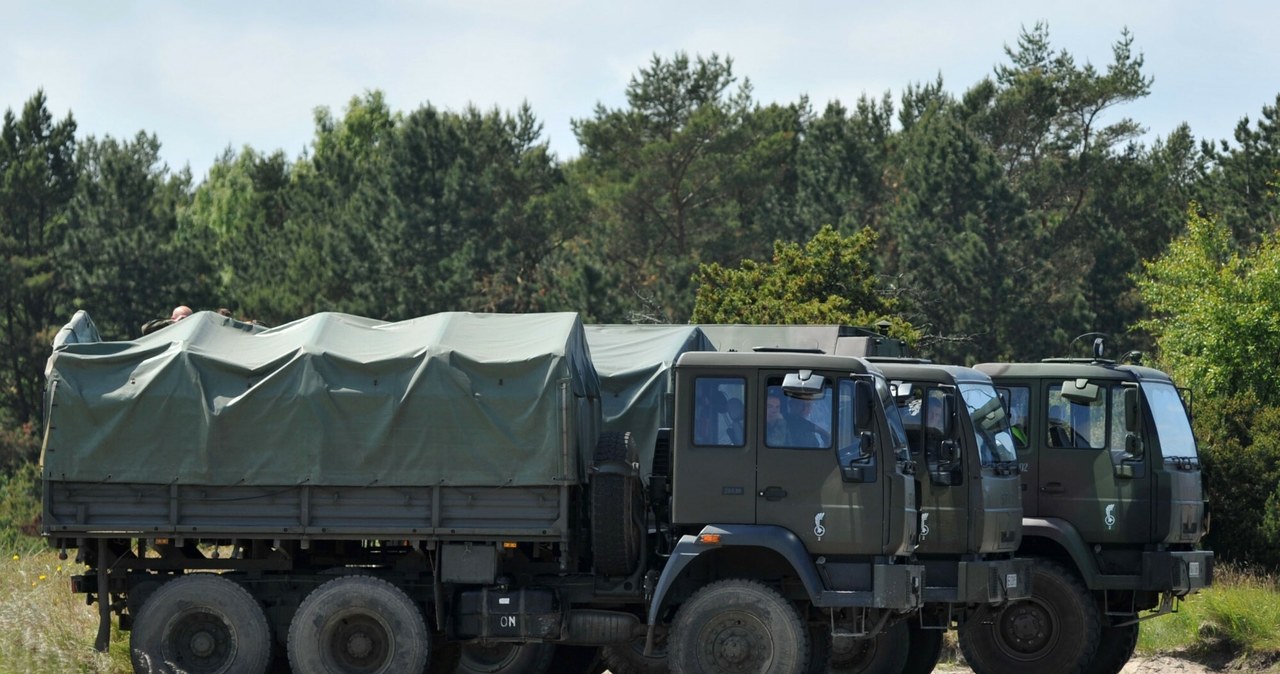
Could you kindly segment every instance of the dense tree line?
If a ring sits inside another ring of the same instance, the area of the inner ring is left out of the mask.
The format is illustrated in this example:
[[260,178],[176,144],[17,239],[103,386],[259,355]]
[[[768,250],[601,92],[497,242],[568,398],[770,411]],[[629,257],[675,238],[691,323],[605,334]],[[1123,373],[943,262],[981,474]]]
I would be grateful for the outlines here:
[[[200,182],[160,160],[160,139],[142,132],[131,139],[80,137],[72,114],[56,121],[42,91],[4,116],[0,150],[0,462],[11,467],[34,459],[41,420],[42,373],[52,334],[77,308],[87,308],[107,339],[135,338],[142,323],[183,302],[277,325],[322,310],[396,320],[439,311],[579,311],[588,322],[738,320],[829,322],[887,317],[928,356],[952,363],[1065,355],[1075,334],[1105,331],[1124,348],[1161,349],[1187,386],[1208,386],[1198,429],[1230,428],[1225,410],[1247,406],[1216,385],[1213,362],[1188,367],[1180,354],[1204,355],[1193,331],[1170,342],[1178,311],[1158,288],[1187,285],[1182,277],[1143,266],[1180,250],[1174,245],[1201,218],[1212,217],[1216,255],[1248,258],[1273,245],[1280,205],[1274,195],[1280,164],[1280,97],[1255,122],[1244,116],[1231,140],[1196,139],[1187,125],[1144,144],[1141,123],[1123,116],[1124,105],[1147,95],[1152,84],[1130,34],[1122,33],[1102,69],[1052,48],[1046,26],[1025,30],[992,74],[955,95],[939,81],[910,84],[898,98],[866,96],[817,108],[808,100],[762,105],[728,56],[654,56],[628,83],[622,108],[597,107],[573,123],[581,155],[564,161],[550,152],[534,110],[390,110],[379,91],[353,98],[341,115],[319,109],[312,146],[297,159],[249,147],[225,153]],[[1269,375],[1244,369],[1235,375],[1261,378],[1254,398],[1263,409],[1280,410]],[[1267,323],[1237,337],[1270,349],[1279,328]],[[1254,445],[1247,429],[1230,437],[1241,447]],[[744,282],[755,298],[733,290]]]

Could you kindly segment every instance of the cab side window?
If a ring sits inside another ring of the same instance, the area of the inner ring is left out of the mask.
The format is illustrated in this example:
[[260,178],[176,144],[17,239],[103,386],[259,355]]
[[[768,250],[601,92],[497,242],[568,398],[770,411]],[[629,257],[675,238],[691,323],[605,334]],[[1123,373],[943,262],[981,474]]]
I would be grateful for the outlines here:
[[1048,397],[1047,439],[1048,447],[1059,448],[1101,449],[1106,447],[1108,425],[1107,395],[1098,395],[1096,400],[1086,403],[1069,400],[1062,396],[1061,385],[1050,385]]
[[700,377],[695,380],[695,405],[693,417],[693,445],[705,446],[741,447],[745,445],[744,404],[745,380],[738,378],[712,377]]
[[997,389],[1008,415],[1016,450],[1023,450],[1027,448],[1029,443],[1029,412],[1030,388],[1023,386],[1012,386]]

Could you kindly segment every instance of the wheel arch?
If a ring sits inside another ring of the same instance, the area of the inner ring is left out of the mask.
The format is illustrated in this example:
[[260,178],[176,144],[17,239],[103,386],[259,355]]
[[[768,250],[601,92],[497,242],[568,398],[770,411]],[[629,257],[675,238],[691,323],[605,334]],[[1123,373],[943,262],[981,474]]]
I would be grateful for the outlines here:
[[1079,575],[1087,588],[1094,589],[1099,575],[1097,563],[1087,544],[1076,529],[1068,522],[1054,518],[1023,518],[1022,542],[1015,556],[1022,557],[1037,557],[1051,559],[1066,565]]
[[[751,559],[756,577],[765,577],[788,571],[798,579],[811,602],[817,601],[824,588],[821,578],[803,543],[790,531],[781,527],[752,525],[704,526],[698,535],[685,535],[678,542],[655,587],[648,611],[648,623],[651,629],[656,624],[667,604],[672,589],[676,583],[691,572],[710,567],[721,568],[735,565],[739,560]],[[704,542],[705,537],[718,536],[719,543]]]

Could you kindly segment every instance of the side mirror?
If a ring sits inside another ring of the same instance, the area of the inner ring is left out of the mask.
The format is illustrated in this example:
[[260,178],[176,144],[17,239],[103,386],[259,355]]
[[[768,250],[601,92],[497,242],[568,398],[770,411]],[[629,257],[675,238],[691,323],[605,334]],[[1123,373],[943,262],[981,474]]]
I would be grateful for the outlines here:
[[1139,406],[1140,402],[1138,389],[1130,387],[1126,387],[1123,392],[1124,418],[1124,424],[1125,430],[1136,433],[1139,429]]
[[957,404],[954,395],[948,395],[940,399],[943,404],[942,427],[942,437],[946,438],[950,438],[954,436]]
[[875,391],[871,383],[863,378],[855,382],[854,397],[854,421],[856,429],[867,429],[871,427],[873,422],[873,406],[876,399]]

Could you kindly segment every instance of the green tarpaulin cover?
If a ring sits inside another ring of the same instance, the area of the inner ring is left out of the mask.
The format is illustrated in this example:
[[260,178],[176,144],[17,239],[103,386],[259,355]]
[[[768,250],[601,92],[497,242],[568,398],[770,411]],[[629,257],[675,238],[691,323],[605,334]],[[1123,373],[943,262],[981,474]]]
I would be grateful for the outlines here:
[[393,323],[334,313],[320,314],[265,330],[208,312],[201,312],[129,343],[64,340],[53,352],[47,370],[50,415],[42,461],[46,480],[207,485],[556,485],[564,483],[562,451],[569,449],[571,470],[581,479],[599,431],[599,385],[580,320],[575,313],[517,315],[444,313]]
[[600,378],[604,428],[610,431],[631,431],[639,450],[642,475],[646,482],[651,471],[657,432],[660,427],[671,427],[670,409],[666,399],[672,388],[671,369],[680,355],[688,351],[712,351],[712,346],[698,327],[686,325],[588,325],[586,329],[593,362]]

